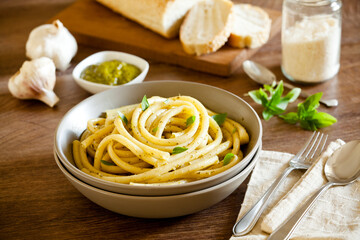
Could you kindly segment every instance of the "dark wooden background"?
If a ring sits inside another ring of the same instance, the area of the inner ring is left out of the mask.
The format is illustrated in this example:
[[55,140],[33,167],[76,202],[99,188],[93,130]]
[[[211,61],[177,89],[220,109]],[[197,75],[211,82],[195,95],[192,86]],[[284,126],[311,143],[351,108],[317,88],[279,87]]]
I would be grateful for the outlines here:
[[[89,55],[100,50],[80,45],[71,67],[65,72],[58,72],[55,90],[61,101],[53,109],[38,101],[32,100],[23,101],[12,97],[7,88],[8,79],[17,71],[25,60],[25,45],[28,35],[33,28],[43,23],[71,4],[73,0],[30,0],[26,1],[16,0],[1,0],[0,5],[0,239],[180,239],[228,239],[240,208],[246,189],[246,182],[226,199],[212,207],[192,215],[170,219],[157,220],[133,218],[113,213],[94,204],[80,194],[65,178],[55,164],[53,157],[53,140],[55,128],[62,117],[69,109],[90,95],[75,84],[71,76],[73,66]],[[325,83],[311,86],[299,86],[312,93],[324,91],[324,98],[339,98],[339,106],[335,108],[326,108],[322,105],[318,110],[330,113],[338,119],[338,123],[322,130],[330,135],[330,141],[340,138],[346,141],[360,139],[360,0],[343,0],[343,25],[341,55],[341,68],[337,77]],[[150,61],[150,70],[146,80],[179,80],[199,82],[223,88],[243,98],[252,105],[257,112],[261,115],[261,107],[253,102],[245,93],[260,87],[245,76],[241,68],[230,78],[223,78],[157,62]],[[288,125],[276,117],[267,122],[262,120],[264,130],[263,149],[296,153],[301,143],[310,133],[296,126]],[[280,35],[277,35],[251,58],[265,65],[275,72],[279,79],[284,78],[280,70],[281,54]],[[248,2],[272,9],[281,10],[282,0],[253,0]],[[297,104],[292,104],[291,110]]]

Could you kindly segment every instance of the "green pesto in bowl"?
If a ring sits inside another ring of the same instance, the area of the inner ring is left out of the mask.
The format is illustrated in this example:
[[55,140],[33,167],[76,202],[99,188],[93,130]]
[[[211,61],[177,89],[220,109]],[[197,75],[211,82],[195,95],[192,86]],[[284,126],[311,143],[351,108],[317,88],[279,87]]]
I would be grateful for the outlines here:
[[122,61],[114,60],[109,60],[111,61],[106,61],[99,64],[95,64],[89,66],[83,70],[80,76],[83,79],[91,82],[103,84],[113,86],[121,85],[127,83],[137,77],[141,72],[139,68],[134,65]]

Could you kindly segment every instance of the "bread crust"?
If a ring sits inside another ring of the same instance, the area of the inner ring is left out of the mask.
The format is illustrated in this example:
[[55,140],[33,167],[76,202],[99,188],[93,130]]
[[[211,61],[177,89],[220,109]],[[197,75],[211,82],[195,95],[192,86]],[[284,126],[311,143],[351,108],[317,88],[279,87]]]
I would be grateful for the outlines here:
[[131,20],[132,20],[153,31],[167,38],[172,38],[178,35],[180,26],[186,13],[198,0],[95,0],[103,5]]

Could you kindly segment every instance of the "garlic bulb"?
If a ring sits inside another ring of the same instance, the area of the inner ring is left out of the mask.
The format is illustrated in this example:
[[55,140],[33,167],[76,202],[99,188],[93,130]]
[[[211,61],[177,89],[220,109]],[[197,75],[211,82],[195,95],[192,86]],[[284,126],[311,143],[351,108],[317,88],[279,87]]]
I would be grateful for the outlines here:
[[12,95],[20,99],[37,99],[42,101],[51,107],[52,107],[60,100],[53,91],[55,85],[56,79],[56,69],[54,64],[52,60],[46,57],[40,57],[42,58],[35,59],[31,61],[25,61],[19,71],[11,77],[8,83],[8,87]]
[[75,55],[77,51],[77,43],[75,39],[67,29],[63,25],[58,19],[51,24],[45,24],[37,27],[30,32],[29,38],[26,44],[26,54],[30,59],[34,59],[45,56],[53,60],[57,69],[64,71],[68,68],[71,60]]

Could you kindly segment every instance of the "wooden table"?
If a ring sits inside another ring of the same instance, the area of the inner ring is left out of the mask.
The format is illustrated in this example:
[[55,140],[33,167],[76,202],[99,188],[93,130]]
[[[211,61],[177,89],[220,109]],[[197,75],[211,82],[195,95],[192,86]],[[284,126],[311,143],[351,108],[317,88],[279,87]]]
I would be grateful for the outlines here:
[[[70,4],[72,0],[47,1],[42,0],[15,1],[0,1],[0,171],[0,239],[179,239],[228,239],[242,203],[246,189],[246,182],[231,195],[223,201],[210,208],[188,216],[160,220],[140,219],[124,216],[111,212],[96,205],[81,195],[65,178],[56,166],[53,156],[53,140],[55,128],[62,117],[69,109],[90,95],[75,84],[71,76],[74,65],[90,54],[100,50],[80,45],[78,53],[72,62],[72,66],[65,72],[58,72],[55,91],[61,100],[55,108],[50,108],[38,101],[32,100],[23,101],[12,97],[7,88],[8,79],[18,70],[25,59],[25,45],[29,32],[35,27],[45,22]],[[322,130],[333,140],[340,138],[346,141],[360,139],[360,7],[359,0],[344,0],[341,60],[341,69],[336,78],[325,83],[312,86],[300,86],[305,90],[314,93],[324,91],[324,98],[339,98],[339,107],[329,109],[322,106],[318,110],[330,113],[338,119],[338,123]],[[150,62],[150,70],[146,81],[170,79],[199,82],[223,88],[244,98],[260,115],[262,107],[254,103],[245,93],[260,87],[245,76],[241,68],[230,78],[223,78],[157,62]],[[310,133],[295,126],[287,124],[276,117],[267,122],[262,120],[264,130],[263,149],[296,153],[301,143]],[[279,34],[251,58],[265,65],[275,72],[279,79],[284,78],[280,70],[281,55],[280,36]],[[276,10],[281,10],[282,0],[270,1],[256,0],[252,3]]]

